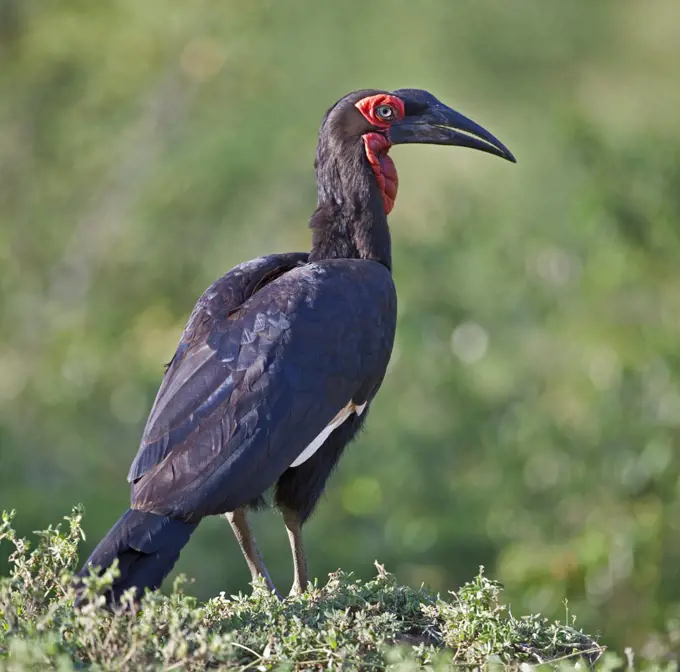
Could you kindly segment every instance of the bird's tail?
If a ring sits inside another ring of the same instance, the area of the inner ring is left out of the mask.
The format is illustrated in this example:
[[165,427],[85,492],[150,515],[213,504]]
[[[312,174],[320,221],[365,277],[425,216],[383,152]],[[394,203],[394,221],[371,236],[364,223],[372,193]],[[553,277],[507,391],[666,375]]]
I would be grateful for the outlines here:
[[120,576],[116,578],[107,596],[107,605],[116,604],[124,591],[131,587],[136,587],[136,599],[140,598],[145,589],[158,589],[175,564],[181,551],[198,525],[192,524],[152,513],[129,509],[111,529],[94,550],[82,569],[78,572],[77,577],[87,576],[91,567],[98,567],[105,571],[117,558]]

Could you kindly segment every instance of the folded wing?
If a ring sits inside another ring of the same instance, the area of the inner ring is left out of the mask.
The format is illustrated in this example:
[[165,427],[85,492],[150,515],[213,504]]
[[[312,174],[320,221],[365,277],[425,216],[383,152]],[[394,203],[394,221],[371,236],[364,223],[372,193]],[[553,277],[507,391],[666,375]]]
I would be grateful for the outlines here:
[[232,510],[250,502],[267,490],[350,401],[360,405],[371,399],[380,384],[392,349],[397,301],[388,269],[375,262],[362,260],[331,260],[304,265],[304,255],[276,255],[251,262],[250,268],[237,267],[209,289],[197,304],[161,387],[147,423],[140,449],[130,471],[133,507],[191,521],[207,515]]

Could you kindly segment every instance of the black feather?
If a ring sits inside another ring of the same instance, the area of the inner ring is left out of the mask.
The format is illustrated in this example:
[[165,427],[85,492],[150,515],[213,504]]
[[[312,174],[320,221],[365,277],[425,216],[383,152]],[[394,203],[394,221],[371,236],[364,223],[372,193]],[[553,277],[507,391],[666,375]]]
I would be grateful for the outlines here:
[[146,589],[156,590],[174,566],[181,550],[188,541],[196,525],[141,511],[128,510],[111,529],[94,550],[77,576],[85,577],[94,566],[106,570],[117,558],[120,574],[106,596],[108,605],[116,604],[127,588],[136,587],[135,596],[138,600]]

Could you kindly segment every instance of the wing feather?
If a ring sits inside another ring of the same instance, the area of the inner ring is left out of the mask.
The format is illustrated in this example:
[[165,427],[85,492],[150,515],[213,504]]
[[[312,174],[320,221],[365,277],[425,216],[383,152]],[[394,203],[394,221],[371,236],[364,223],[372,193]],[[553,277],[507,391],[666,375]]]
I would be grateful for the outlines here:
[[229,323],[229,315],[240,308],[257,290],[263,288],[266,277],[272,279],[307,261],[307,253],[289,253],[263,257],[238,265],[209,287],[200,298],[191,314],[175,354],[168,366],[148,419],[139,450],[129,470],[128,481],[134,482],[162,462],[175,444],[184,440],[199,421],[231,394],[230,386],[236,382],[228,365],[237,358],[240,346],[232,341],[221,341]]
[[380,384],[392,349],[397,299],[388,269],[375,262],[355,260],[330,260],[293,268],[260,289],[235,311],[213,311],[201,332],[189,341],[184,353],[169,370],[147,424],[140,451],[130,471],[134,507],[187,519],[232,510],[256,498],[268,489],[345,406],[354,399],[358,405],[370,399]]

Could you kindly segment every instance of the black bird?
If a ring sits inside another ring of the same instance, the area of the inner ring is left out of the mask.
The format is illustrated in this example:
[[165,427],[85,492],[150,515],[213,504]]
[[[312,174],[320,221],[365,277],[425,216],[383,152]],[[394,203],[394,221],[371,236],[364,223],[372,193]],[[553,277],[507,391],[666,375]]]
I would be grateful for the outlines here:
[[515,161],[510,151],[490,133],[423,90],[403,89],[392,92],[362,89],[344,97],[328,110],[321,125],[315,163],[319,202],[311,218],[312,244],[310,253],[273,254],[238,265],[207,289],[196,304],[159,390],[128,477],[131,487],[131,506],[94,550],[78,576],[87,575],[90,567],[107,568],[118,558],[120,574],[107,596],[108,604],[115,603],[126,589],[134,587],[138,598],[145,588],[158,589],[203,516],[224,514],[231,525],[253,577],[262,576],[274,591],[247,520],[246,510],[260,507],[268,490],[283,515],[294,560],[293,594],[304,591],[308,581],[301,532],[345,447],[356,435],[383,380],[393,345],[396,317],[396,293],[391,274],[391,244],[387,218],[397,194],[397,172],[388,152],[392,144],[421,143],[466,146]]

